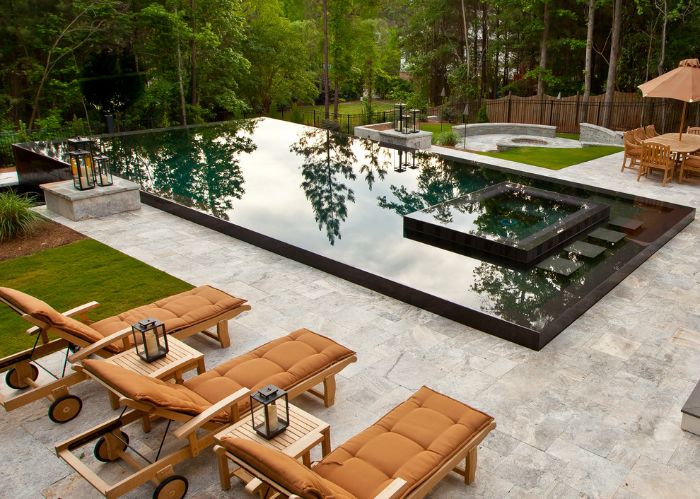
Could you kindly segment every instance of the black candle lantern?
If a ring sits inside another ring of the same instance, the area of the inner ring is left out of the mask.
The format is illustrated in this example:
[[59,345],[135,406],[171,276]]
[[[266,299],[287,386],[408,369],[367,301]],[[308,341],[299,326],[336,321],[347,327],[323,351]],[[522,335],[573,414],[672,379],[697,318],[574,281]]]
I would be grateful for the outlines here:
[[405,129],[403,128],[404,124],[404,104],[399,103],[394,105],[394,114],[393,118],[394,130],[401,132]]
[[103,187],[113,185],[113,177],[111,172],[110,161],[108,157],[100,154],[100,155],[93,156],[94,167],[97,185]]
[[69,151],[86,151],[92,153],[93,151],[93,144],[92,140],[86,137],[76,137],[67,140]]
[[409,112],[411,112],[412,118],[412,133],[417,133],[421,130],[419,128],[420,114],[420,110],[418,109],[413,109]]
[[394,171],[398,173],[402,173],[406,171],[403,160],[403,152],[402,150],[398,150],[398,163],[394,165]]
[[165,356],[169,350],[167,337],[164,324],[156,319],[150,318],[146,318],[132,325],[132,330],[136,352],[140,358],[147,362],[152,362]]
[[[252,423],[253,427],[258,434],[267,439],[271,439],[285,431],[289,425],[289,405],[287,392],[273,385],[269,385],[250,395],[250,402]],[[260,410],[256,410],[254,404],[260,406]]]
[[73,179],[74,187],[81,191],[95,188],[95,175],[91,155],[88,151],[82,150],[76,150],[69,153],[70,166]]

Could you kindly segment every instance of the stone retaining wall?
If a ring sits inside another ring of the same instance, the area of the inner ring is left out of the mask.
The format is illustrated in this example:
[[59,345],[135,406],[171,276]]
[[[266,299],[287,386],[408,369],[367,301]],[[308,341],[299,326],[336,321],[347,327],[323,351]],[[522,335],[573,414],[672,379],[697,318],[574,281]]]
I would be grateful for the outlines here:
[[583,144],[608,145],[623,145],[623,136],[622,132],[617,132],[597,125],[586,123],[580,123],[580,140]]
[[531,124],[509,123],[478,123],[476,124],[469,124],[453,126],[453,131],[461,137],[482,135],[497,134],[527,135],[547,137],[556,137],[556,127],[554,126]]

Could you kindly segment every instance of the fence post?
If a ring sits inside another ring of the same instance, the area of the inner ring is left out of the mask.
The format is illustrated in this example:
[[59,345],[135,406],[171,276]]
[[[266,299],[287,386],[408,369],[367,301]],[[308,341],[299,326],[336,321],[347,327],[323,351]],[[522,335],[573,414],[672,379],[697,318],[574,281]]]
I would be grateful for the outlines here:
[[576,97],[576,115],[575,124],[574,122],[575,127],[580,124],[580,94],[581,93],[577,92]]
[[550,108],[549,123],[550,127],[552,125],[553,113],[554,103],[555,103],[554,99],[550,99]]
[[509,91],[508,98],[507,120],[508,123],[511,123],[512,100],[512,92]]

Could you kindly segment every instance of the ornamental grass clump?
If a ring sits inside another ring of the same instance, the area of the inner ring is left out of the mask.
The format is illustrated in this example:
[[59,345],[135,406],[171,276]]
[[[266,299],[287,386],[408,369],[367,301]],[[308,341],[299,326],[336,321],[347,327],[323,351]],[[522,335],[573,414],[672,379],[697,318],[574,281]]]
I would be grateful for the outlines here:
[[459,138],[454,131],[448,130],[437,134],[436,141],[437,145],[444,146],[455,146]]
[[12,191],[0,193],[0,241],[8,241],[24,234],[31,232],[36,222],[39,218],[39,215],[31,209],[35,201],[32,196],[18,194]]

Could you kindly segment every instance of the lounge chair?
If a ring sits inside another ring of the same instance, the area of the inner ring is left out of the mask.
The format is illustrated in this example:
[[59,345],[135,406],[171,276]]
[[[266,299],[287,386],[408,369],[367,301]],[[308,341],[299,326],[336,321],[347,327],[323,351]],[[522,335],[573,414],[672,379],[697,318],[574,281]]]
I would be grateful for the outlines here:
[[[337,448],[310,469],[290,456],[255,441],[224,436],[220,445],[215,446],[222,489],[229,490],[231,476],[237,476],[247,482],[246,490],[266,497],[369,499],[374,498],[420,498],[428,494],[435,485],[452,471],[462,475],[467,485],[475,479],[478,445],[496,425],[492,417],[424,386],[406,401],[399,405],[374,424]],[[228,464],[229,460],[240,467],[230,474]],[[464,460],[465,468],[457,467]]]
[[[183,384],[169,383],[135,373],[103,360],[87,359],[73,367],[98,381],[119,398],[124,408],[122,415],[56,446],[56,453],[107,498],[118,497],[149,481],[158,483],[153,498],[183,497],[187,489],[187,478],[174,474],[173,466],[199,454],[213,443],[215,434],[244,415],[249,409],[249,393],[271,383],[287,391],[290,399],[307,392],[322,398],[327,407],[334,403],[335,391],[335,375],[356,359],[355,353],[330,339],[305,329],[301,329],[224,363],[205,373],[186,380]],[[129,440],[121,428],[141,418],[146,432],[151,430],[151,421],[156,418],[168,420],[161,445],[170,433],[185,444],[162,458],[159,450],[154,459],[144,460],[143,466],[130,451]],[[134,473],[115,484],[109,484],[82,462],[74,452],[96,439],[94,454],[98,460],[108,462],[120,459],[135,469]],[[315,392],[312,387],[324,384],[324,393]],[[176,430],[170,432],[171,422],[181,423]]]
[[[49,417],[57,423],[64,423],[76,417],[82,408],[82,400],[68,392],[69,387],[86,379],[80,372],[72,372],[67,368],[70,353],[79,348],[91,348],[90,352],[106,358],[132,347],[131,334],[127,334],[133,324],[144,318],[153,317],[163,321],[167,332],[180,339],[200,333],[216,340],[224,347],[229,346],[228,320],[251,308],[246,301],[209,286],[203,286],[91,323],[86,314],[100,305],[94,301],[62,313],[40,300],[15,289],[0,287],[0,300],[34,326],[27,330],[28,334],[36,337],[33,348],[0,359],[0,372],[7,372],[5,380],[8,386],[21,392],[8,397],[0,395],[0,403],[8,412],[45,397],[50,400]],[[40,385],[36,383],[42,359],[63,349],[65,354],[62,372],[58,374],[51,373],[56,379],[48,384]],[[218,327],[216,334],[205,330],[214,326]],[[49,335],[57,338],[50,340]]]

